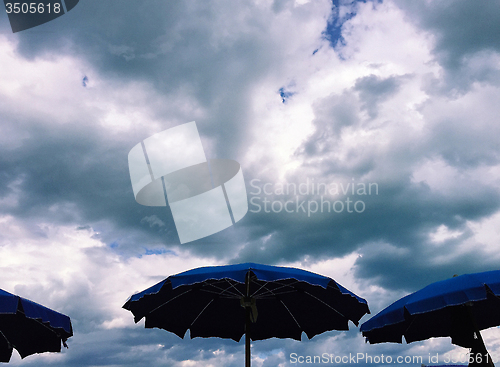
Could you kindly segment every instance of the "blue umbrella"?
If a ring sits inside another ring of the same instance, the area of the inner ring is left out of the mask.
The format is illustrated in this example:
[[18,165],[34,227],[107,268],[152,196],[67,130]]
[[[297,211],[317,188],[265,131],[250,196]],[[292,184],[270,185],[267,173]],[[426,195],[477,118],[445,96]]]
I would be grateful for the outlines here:
[[393,342],[402,343],[402,336],[409,343],[435,337],[451,337],[454,344],[472,349],[471,353],[482,353],[482,359],[492,360],[488,355],[481,336],[480,330],[500,325],[500,270],[478,273],[458,276],[431,284],[420,290],[404,297],[395,302],[361,325],[360,330],[370,343]]
[[69,317],[38,304],[0,289],[0,362],[9,362],[13,349],[17,349],[22,359],[34,353],[51,352],[61,352],[61,342],[67,347],[65,341],[73,335],[71,322]]
[[294,268],[271,266],[252,263],[198,268],[171,276],[144,291],[132,296],[123,307],[133,313],[136,322],[145,317],[145,328],[158,327],[174,333],[182,338],[189,328],[191,337],[212,337],[230,338],[238,342],[245,333],[246,357],[246,366],[250,366],[250,340],[260,340],[274,337],[300,340],[302,331],[310,338],[329,330],[348,330],[348,320],[357,325],[360,318],[369,311],[366,301],[346,289],[330,278],[306,271]]

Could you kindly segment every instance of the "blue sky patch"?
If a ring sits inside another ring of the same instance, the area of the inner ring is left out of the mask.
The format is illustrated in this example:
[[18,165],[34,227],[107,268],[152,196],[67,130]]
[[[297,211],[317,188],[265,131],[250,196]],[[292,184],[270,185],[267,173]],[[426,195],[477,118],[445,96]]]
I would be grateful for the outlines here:
[[288,99],[289,98],[295,94],[295,93],[288,91],[285,90],[285,87],[283,87],[279,89],[279,93],[281,98],[282,98],[282,103],[286,103],[286,102]]
[[[327,24],[326,30],[323,33],[324,38],[327,39],[332,47],[336,47],[339,42],[343,45],[345,41],[342,35],[342,27],[345,22],[351,19],[356,16],[358,2],[366,3],[368,1],[375,1],[382,4],[383,0],[332,0],[332,12]],[[341,16],[340,15],[340,7],[352,8]]]

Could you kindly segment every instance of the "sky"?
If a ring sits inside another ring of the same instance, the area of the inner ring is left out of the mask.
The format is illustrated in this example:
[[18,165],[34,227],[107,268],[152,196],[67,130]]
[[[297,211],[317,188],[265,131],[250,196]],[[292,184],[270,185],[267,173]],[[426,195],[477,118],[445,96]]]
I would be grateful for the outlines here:
[[[368,301],[372,315],[406,294],[454,275],[498,269],[500,234],[500,123],[500,8],[497,1],[426,0],[415,2],[400,0],[256,0],[184,1],[81,0],[73,10],[51,22],[13,34],[5,11],[0,16],[0,288],[70,315],[75,333],[62,353],[35,355],[22,360],[15,351],[10,364],[28,366],[242,366],[245,344],[221,339],[182,339],[161,329],[145,329],[143,321],[135,325],[131,313],[121,308],[130,296],[173,274],[200,266],[253,262],[302,268],[328,276]],[[213,235],[181,245],[169,208],[142,206],[135,201],[128,168],[128,151],[152,134],[195,120],[207,158],[233,159],[241,165],[249,200],[249,212],[236,224]],[[397,356],[464,355],[465,349],[452,345],[449,337],[408,344],[366,344],[357,327],[352,323],[348,332],[331,331],[303,341],[272,339],[252,343],[254,367],[293,366],[289,354],[305,355],[362,353]],[[496,327],[482,332],[490,354],[500,356],[500,331]]]

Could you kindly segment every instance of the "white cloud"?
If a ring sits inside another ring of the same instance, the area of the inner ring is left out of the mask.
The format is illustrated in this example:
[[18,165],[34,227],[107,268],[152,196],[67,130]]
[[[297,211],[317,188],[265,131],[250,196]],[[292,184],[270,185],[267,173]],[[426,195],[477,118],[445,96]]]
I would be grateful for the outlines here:
[[462,234],[464,232],[458,231],[453,231],[449,229],[446,225],[440,225],[434,232],[429,235],[431,241],[435,243],[441,243],[447,240],[451,239],[456,238]]

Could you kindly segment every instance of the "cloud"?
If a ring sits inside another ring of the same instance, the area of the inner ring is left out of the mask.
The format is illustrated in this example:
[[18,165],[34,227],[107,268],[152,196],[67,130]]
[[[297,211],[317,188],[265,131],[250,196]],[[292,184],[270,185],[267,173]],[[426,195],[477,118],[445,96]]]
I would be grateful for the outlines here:
[[[473,83],[479,80],[484,83],[492,83],[498,86],[498,69],[497,65],[485,62],[492,55],[498,55],[500,48],[500,43],[493,35],[499,32],[498,17],[500,16],[499,9],[491,3],[485,3],[480,5],[451,0],[440,2],[433,1],[412,4],[402,1],[397,1],[398,5],[404,10],[409,21],[417,24],[422,31],[432,35],[434,42],[433,54],[435,58],[443,67],[445,72],[444,79],[445,89],[454,89],[458,91],[466,91],[470,89]],[[477,63],[480,59],[482,65],[478,70]],[[485,73],[490,77],[484,77]]]
[[[500,165],[498,144],[499,52],[497,39],[498,11],[490,2],[481,5],[452,1],[400,2],[341,2],[333,10],[331,1],[303,1],[143,2],[110,0],[82,2],[64,17],[16,35],[0,20],[0,205],[2,287],[70,315],[76,328],[69,350],[57,355],[31,357],[22,363],[42,365],[170,365],[240,365],[243,358],[243,344],[214,339],[182,340],[161,330],[143,330],[121,306],[127,297],[174,273],[197,266],[252,261],[301,267],[326,274],[368,299],[374,313],[397,298],[424,285],[456,274],[497,268]],[[165,129],[196,120],[207,158],[231,158],[241,163],[249,194],[250,212],[235,225],[213,236],[181,246],[168,208],[140,207],[134,200],[127,164],[127,152],[143,139]],[[328,333],[308,341],[271,340],[254,343],[254,365],[290,365],[289,355],[344,351],[422,354],[454,350],[446,339],[405,346],[364,346],[356,328],[348,333]],[[310,188],[305,192],[279,192],[287,185]],[[327,36],[331,24],[339,41],[333,48]],[[374,191],[368,194],[356,190],[371,183]],[[495,330],[485,333],[494,349]],[[321,191],[321,184],[333,192]]]
[[377,116],[377,112],[376,108],[378,103],[388,98],[397,92],[400,82],[397,77],[392,77],[382,80],[375,75],[371,75],[359,79],[356,83],[354,89],[360,93],[360,99],[364,102],[362,108],[366,110],[371,118],[375,118]]

